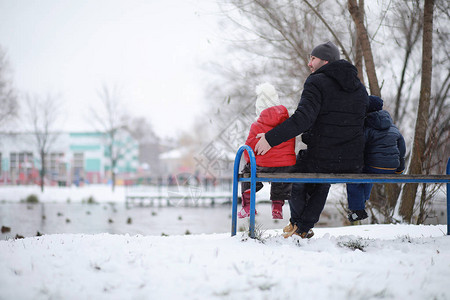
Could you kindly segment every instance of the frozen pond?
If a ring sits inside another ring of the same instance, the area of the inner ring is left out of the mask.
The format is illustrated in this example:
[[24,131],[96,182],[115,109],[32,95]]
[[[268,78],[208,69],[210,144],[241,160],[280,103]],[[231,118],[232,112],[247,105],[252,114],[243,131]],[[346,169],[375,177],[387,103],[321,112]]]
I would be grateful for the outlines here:
[[[0,234],[0,240],[14,238],[16,234],[26,237],[36,236],[38,232],[44,234],[80,233],[89,234],[107,233],[116,234],[143,235],[174,235],[197,234],[226,233],[231,231],[231,203],[216,202],[213,206],[208,200],[204,203],[175,201],[171,206],[167,206],[166,201],[150,206],[148,202],[141,206],[138,202],[127,207],[124,200],[125,192],[109,194],[107,189],[97,187],[93,189],[46,189],[46,193],[39,198],[46,200],[35,204],[28,204],[19,201],[36,190],[24,188],[9,190],[5,188],[0,189],[0,226],[6,226],[12,228],[10,232]],[[339,210],[337,200],[342,198],[342,187],[337,186],[332,188],[324,210],[316,227],[337,227],[349,224]],[[256,219],[257,225],[263,229],[281,229],[287,224],[290,216],[287,201],[284,207],[284,220],[272,220],[270,202],[258,202],[256,207],[258,212]],[[444,197],[437,197],[433,203],[434,217],[427,220],[426,224],[446,224],[446,202]],[[238,230],[243,230],[248,227],[248,219],[238,220]],[[89,204],[86,200],[91,196],[97,200],[95,204]],[[263,193],[258,193],[256,197],[267,198]],[[362,224],[369,224],[367,219]]]
[[[42,234],[75,233],[97,234],[102,233],[139,235],[171,235],[223,233],[230,232],[231,224],[231,204],[217,204],[213,206],[185,207],[134,206],[127,208],[123,203],[106,203],[98,204],[76,203],[42,203],[36,204],[14,203],[0,203],[0,226],[7,226],[11,228],[10,232],[1,234],[1,239],[13,238],[18,234],[25,237],[36,236],[38,232]],[[271,219],[271,203],[258,203],[256,221],[264,229],[279,229],[289,222],[289,205],[284,205],[284,219],[277,221]],[[341,222],[335,220],[334,222],[321,222],[320,226],[342,226]],[[248,219],[238,221],[238,228],[248,228]],[[333,220],[328,215],[320,220]]]
[[[171,235],[224,233],[231,232],[231,204],[219,198],[212,206],[210,200],[192,201],[195,197],[192,189],[186,190],[179,188],[172,190],[166,190],[143,188],[118,188],[115,193],[111,193],[111,189],[106,186],[92,186],[83,188],[46,188],[44,193],[40,193],[37,187],[0,187],[0,226],[6,226],[11,228],[10,232],[1,234],[0,239],[14,238],[18,234],[25,237],[35,236],[38,232],[42,234],[75,233],[95,234],[102,233],[139,235]],[[290,216],[289,207],[286,200],[283,220],[271,220],[271,206],[269,202],[258,202],[256,221],[263,229],[280,229],[287,224]],[[187,196],[182,200],[171,200],[171,206],[167,206],[166,200],[149,205],[149,201],[144,201],[141,207],[139,199],[127,207],[125,199],[127,195],[171,195]],[[318,226],[343,226],[342,218],[332,204],[331,211],[327,207]],[[214,195],[230,194],[230,187],[213,191],[207,190],[201,191],[203,196]],[[39,204],[27,204],[22,201],[31,194],[39,195]],[[248,228],[248,219],[238,220],[238,230]],[[268,198],[269,189],[264,189],[257,194],[257,198]],[[87,202],[89,198],[95,199],[94,205]]]
[[213,232],[226,232],[228,228],[227,223],[229,211],[226,207],[209,208],[205,207],[198,208],[190,207],[181,208],[167,207],[136,207],[126,208],[124,204],[111,203],[91,204],[74,203],[70,204],[60,203],[31,204],[17,203],[0,204],[0,224],[11,228],[11,233],[2,235],[2,239],[13,237],[17,234],[25,236],[34,236],[39,232],[43,234],[72,233],[83,233],[90,234],[103,233],[140,235],[184,234],[188,231],[192,233]]

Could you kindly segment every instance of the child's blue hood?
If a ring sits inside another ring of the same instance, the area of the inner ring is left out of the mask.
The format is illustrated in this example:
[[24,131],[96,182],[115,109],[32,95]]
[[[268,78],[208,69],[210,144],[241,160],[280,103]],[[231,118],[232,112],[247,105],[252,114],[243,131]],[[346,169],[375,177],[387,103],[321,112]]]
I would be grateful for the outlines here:
[[388,112],[384,110],[379,110],[381,111],[377,111],[369,113],[368,113],[366,117],[365,124],[366,126],[371,127],[378,130],[384,130],[389,128],[393,123],[393,122],[389,113]]

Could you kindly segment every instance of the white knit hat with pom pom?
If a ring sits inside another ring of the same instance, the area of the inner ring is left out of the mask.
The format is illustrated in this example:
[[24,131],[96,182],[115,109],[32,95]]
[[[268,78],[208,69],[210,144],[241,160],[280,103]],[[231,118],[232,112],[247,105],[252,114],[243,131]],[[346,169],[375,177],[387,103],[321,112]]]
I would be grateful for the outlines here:
[[274,86],[269,83],[264,83],[259,85],[258,85],[255,90],[257,95],[257,98],[255,106],[256,108],[256,115],[259,116],[262,111],[267,108],[280,105],[278,94]]

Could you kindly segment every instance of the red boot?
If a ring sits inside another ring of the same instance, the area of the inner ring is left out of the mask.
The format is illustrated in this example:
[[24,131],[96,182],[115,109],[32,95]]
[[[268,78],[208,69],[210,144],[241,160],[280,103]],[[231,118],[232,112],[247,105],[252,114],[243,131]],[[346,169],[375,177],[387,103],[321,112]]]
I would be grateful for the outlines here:
[[284,200],[273,200],[272,203],[272,218],[275,219],[283,219],[283,217],[282,208],[284,204]]
[[[242,193],[242,207],[241,211],[238,212],[238,218],[245,218],[250,216],[250,188]],[[257,213],[256,208],[255,210],[255,216]]]

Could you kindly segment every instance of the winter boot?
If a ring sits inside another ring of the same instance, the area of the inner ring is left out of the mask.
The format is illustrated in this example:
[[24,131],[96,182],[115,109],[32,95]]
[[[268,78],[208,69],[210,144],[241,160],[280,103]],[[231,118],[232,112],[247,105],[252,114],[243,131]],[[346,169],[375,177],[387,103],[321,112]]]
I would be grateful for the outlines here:
[[314,236],[314,233],[311,228],[310,230],[309,228],[308,232],[304,232],[300,233],[296,232],[294,234],[299,236],[303,239],[309,239]]
[[[242,208],[238,213],[238,218],[245,218],[250,216],[250,188],[242,193]],[[255,216],[257,213],[256,208],[255,210]]]
[[293,228],[293,230],[289,232],[285,232],[283,235],[284,238],[286,238],[296,235],[303,239],[308,239],[314,236],[314,232],[310,229],[306,232],[300,232],[298,227],[296,226],[298,225],[294,225]]
[[353,222],[361,220],[368,218],[368,216],[367,212],[363,209],[364,210],[358,210],[352,211],[351,209],[348,215],[348,220],[351,222]]
[[290,221],[289,224],[283,228],[283,233],[289,232],[293,231],[294,227],[294,226]]
[[284,200],[273,200],[272,203],[272,218],[275,219],[283,219],[283,215],[282,208],[284,204]]

